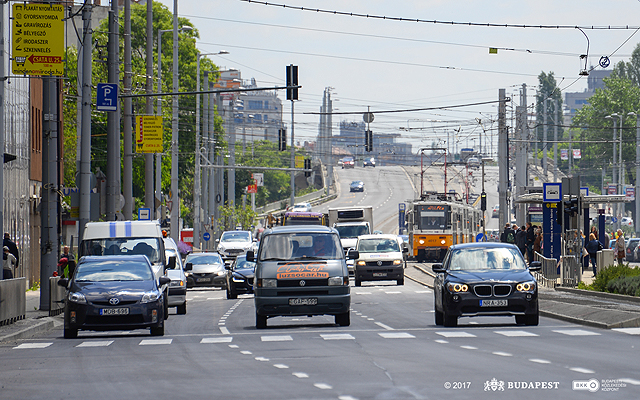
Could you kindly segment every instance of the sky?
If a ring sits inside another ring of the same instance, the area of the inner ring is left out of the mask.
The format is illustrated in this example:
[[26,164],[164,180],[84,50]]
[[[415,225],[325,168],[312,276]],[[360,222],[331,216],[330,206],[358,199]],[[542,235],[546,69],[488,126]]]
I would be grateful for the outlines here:
[[[275,6],[239,0],[178,0],[178,14],[189,19],[200,33],[197,48],[203,53],[229,51],[228,55],[210,57],[221,69],[238,68],[244,80],[255,78],[259,87],[285,86],[285,66],[292,64],[299,67],[299,98],[294,107],[295,141],[314,141],[318,131],[319,113],[325,88],[331,88],[335,114],[333,120],[333,132],[336,136],[340,121],[360,121],[368,106],[375,117],[370,129],[377,133],[399,133],[402,141],[410,142],[415,152],[434,143],[445,146],[448,134],[453,148],[472,147],[478,149],[481,133],[486,147],[488,139],[497,144],[497,106],[499,89],[504,89],[513,102],[508,112],[520,104],[522,84],[527,84],[527,105],[534,106],[539,74],[553,72],[562,92],[581,92],[587,89],[586,77],[578,74],[586,65],[579,55],[588,54],[586,68],[597,67],[601,56],[608,56],[612,66],[621,61],[628,61],[633,50],[640,41],[640,0],[634,0],[448,0],[341,0],[272,0]],[[332,11],[415,20],[403,21],[336,14]],[[282,90],[285,123],[290,124],[291,105]],[[502,27],[470,26],[463,23],[524,25],[532,27]],[[585,29],[591,27],[630,27],[626,29]],[[306,11],[288,7],[302,7],[332,12]],[[173,0],[161,1],[173,12]],[[446,108],[437,110],[403,111],[425,108]],[[497,54],[489,54],[489,48],[498,48]],[[540,29],[540,25],[562,27]],[[451,24],[416,21],[456,22]]]

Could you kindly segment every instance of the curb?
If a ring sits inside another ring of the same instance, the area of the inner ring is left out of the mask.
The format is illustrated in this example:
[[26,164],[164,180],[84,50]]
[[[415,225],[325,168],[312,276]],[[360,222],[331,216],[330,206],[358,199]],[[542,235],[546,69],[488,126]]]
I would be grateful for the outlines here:
[[44,332],[50,330],[54,327],[55,323],[53,317],[43,318],[43,321],[31,326],[22,329],[7,335],[0,337],[0,342],[14,341],[16,340],[30,337],[38,333]]
[[571,288],[565,287],[556,287],[555,290],[558,291],[572,293],[576,294],[589,296],[623,301],[629,302],[636,303],[640,304],[640,297],[631,296],[597,291],[588,290]]

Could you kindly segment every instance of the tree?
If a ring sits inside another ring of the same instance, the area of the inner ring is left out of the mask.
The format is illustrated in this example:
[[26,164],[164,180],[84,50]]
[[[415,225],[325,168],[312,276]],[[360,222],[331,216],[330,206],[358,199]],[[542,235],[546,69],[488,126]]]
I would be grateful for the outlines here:
[[252,229],[257,214],[253,211],[249,205],[243,207],[242,205],[237,205],[234,207],[227,204],[220,207],[220,217],[217,222],[219,227],[223,231],[235,230],[238,225],[244,230],[248,230]]
[[626,62],[625,61],[621,61],[615,65],[611,77],[624,78],[629,79],[635,86],[640,86],[640,43],[638,43],[632,54],[630,61]]
[[[545,73],[543,70],[538,77],[539,83],[536,98],[536,116],[535,141],[540,142],[543,140],[545,106],[547,115],[547,135],[553,135],[554,129],[554,125],[558,125],[558,135],[559,141],[563,134],[562,123],[563,120],[561,107],[562,103],[562,94],[558,86],[553,72]],[[541,149],[541,151],[548,151],[554,147],[548,144],[546,149]],[[557,110],[554,104],[558,104]],[[545,98],[550,100],[545,102]]]

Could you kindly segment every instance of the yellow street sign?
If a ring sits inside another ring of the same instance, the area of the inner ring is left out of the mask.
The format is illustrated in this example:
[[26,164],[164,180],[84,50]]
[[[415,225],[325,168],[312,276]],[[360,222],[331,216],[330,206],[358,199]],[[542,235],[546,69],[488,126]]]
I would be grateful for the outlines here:
[[295,168],[304,168],[304,156],[295,155]]
[[161,153],[163,150],[163,123],[162,116],[136,116],[136,153]]
[[64,56],[64,9],[62,5],[56,5],[33,3],[14,3],[12,7],[13,15],[12,44],[12,74],[23,75],[51,75],[60,76],[64,75],[64,66],[63,62]]

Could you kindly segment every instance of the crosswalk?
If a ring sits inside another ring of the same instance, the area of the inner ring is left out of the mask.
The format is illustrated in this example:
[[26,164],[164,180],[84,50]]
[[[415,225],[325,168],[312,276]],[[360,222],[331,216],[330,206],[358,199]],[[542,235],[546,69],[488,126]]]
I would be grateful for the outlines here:
[[[575,329],[553,329],[549,331],[538,330],[535,332],[524,330],[509,329],[469,331],[455,329],[445,330],[416,330],[409,332],[391,329],[373,333],[383,339],[427,339],[425,335],[432,339],[432,334],[445,339],[435,339],[435,343],[448,343],[447,340],[465,339],[483,337],[494,335],[501,337],[520,338],[533,338],[550,335],[561,335],[574,337],[581,336],[600,336],[604,333],[591,330],[577,328]],[[361,335],[370,337],[371,333],[359,331],[358,333],[319,333],[317,337],[326,341],[355,340]],[[309,334],[293,335],[259,335],[259,341],[264,342],[288,342],[296,340],[308,340]],[[88,338],[83,341],[73,345],[77,348],[92,348],[112,346],[117,341],[111,340],[102,340],[98,338]],[[59,343],[77,343],[73,341],[60,341],[58,342],[31,342],[21,343],[11,349],[18,350],[44,349]],[[184,340],[182,336],[175,339],[170,337],[146,339],[140,339],[138,346],[154,346],[171,345],[176,340]],[[207,336],[199,339],[198,344],[231,344],[234,339],[234,335],[221,335],[219,336]],[[610,330],[620,334],[633,335],[640,335],[640,328],[617,328]]]

